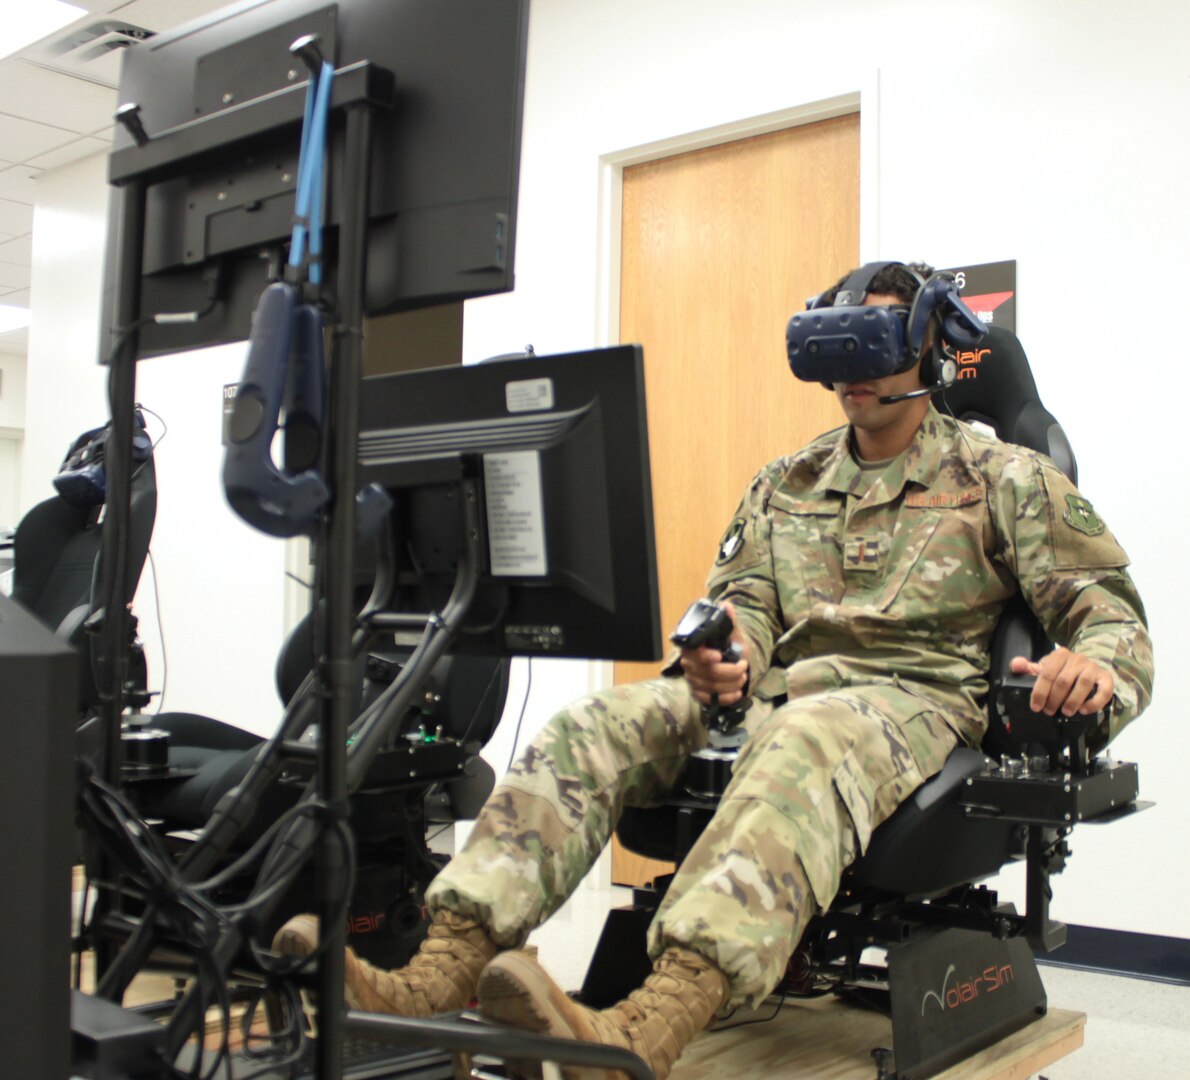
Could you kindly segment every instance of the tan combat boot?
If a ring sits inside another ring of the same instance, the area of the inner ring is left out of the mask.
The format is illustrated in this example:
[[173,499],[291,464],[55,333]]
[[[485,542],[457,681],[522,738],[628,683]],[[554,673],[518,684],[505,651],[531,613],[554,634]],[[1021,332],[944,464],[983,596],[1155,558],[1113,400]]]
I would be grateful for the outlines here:
[[[499,950],[476,920],[440,911],[434,916],[426,938],[406,966],[390,971],[376,968],[347,948],[345,958],[345,1000],[350,1009],[418,1018],[465,1009],[472,1000],[480,973]],[[316,951],[319,939],[317,917],[301,914],[289,920],[274,936],[273,950],[284,955],[304,957]]]
[[[729,990],[727,977],[699,954],[680,948],[669,948],[658,960],[642,987],[611,1008],[599,1012],[581,1005],[565,994],[533,958],[522,951],[506,952],[488,965],[481,977],[478,989],[480,1011],[486,1018],[546,1035],[598,1043],[630,1050],[649,1064],[657,1080],[667,1077],[675,1060],[692,1038],[705,1028],[727,998]],[[566,1080],[627,1079],[623,1072],[564,1065],[561,1073]]]

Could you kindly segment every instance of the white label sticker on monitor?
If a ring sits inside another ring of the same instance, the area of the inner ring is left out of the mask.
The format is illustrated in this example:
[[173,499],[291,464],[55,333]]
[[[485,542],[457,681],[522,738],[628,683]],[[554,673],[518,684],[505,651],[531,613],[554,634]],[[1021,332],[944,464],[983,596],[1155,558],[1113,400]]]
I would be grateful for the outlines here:
[[516,413],[549,409],[554,407],[554,390],[553,381],[547,377],[508,382],[506,386],[506,405],[509,412]]
[[536,450],[484,455],[484,469],[491,571],[494,576],[543,576],[547,573],[542,492],[539,455]]

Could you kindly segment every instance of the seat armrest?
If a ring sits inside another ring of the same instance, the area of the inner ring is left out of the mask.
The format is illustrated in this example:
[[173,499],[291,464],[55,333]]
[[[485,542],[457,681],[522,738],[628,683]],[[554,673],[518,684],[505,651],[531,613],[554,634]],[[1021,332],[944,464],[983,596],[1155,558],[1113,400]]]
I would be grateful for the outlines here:
[[81,632],[90,612],[89,606],[84,604],[75,607],[62,619],[55,630],[56,636],[71,644],[78,645]]

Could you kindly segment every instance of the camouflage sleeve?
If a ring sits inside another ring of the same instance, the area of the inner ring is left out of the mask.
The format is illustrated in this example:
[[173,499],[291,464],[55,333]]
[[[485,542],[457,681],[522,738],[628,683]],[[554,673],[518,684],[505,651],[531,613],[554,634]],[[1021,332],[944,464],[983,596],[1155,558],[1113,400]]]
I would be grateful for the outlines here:
[[1043,459],[1020,455],[1011,458],[994,489],[993,513],[1005,560],[1051,640],[1083,654],[1113,672],[1116,682],[1109,739],[1147,707],[1152,691],[1153,657],[1143,604],[1126,569],[1129,559],[1088,501],[1055,466]]
[[781,469],[777,462],[763,470],[755,477],[721,539],[715,562],[707,578],[707,595],[718,602],[730,601],[734,607],[739,625],[750,643],[751,678],[754,685],[768,668],[774,643],[783,631],[770,546],[771,522],[768,511],[768,500]]

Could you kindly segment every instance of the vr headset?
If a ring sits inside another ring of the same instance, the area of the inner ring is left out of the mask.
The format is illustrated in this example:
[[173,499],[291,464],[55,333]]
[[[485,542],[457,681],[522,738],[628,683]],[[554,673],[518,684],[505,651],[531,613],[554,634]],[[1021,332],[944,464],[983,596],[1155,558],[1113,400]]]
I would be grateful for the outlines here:
[[[921,359],[921,351],[930,320],[936,315],[943,352],[952,347],[970,348],[986,334],[986,328],[962,300],[953,273],[938,271],[925,280],[907,266],[903,268],[917,280],[919,287],[911,305],[863,306],[873,280],[884,267],[904,265],[896,262],[872,262],[858,268],[843,283],[833,301],[828,304],[821,295],[808,299],[806,312],[793,315],[786,328],[787,353],[792,372],[798,379],[830,385],[876,379],[907,371]],[[938,377],[938,385],[946,385],[945,377]]]
[[[57,475],[53,479],[53,485],[61,497],[70,505],[83,509],[99,506],[105,502],[106,486],[105,447],[112,428],[110,423],[85,432],[76,439],[69,449]],[[132,460],[137,463],[144,462],[152,454],[153,444],[146,431],[143,413],[138,407],[134,413],[134,431],[132,443]]]

